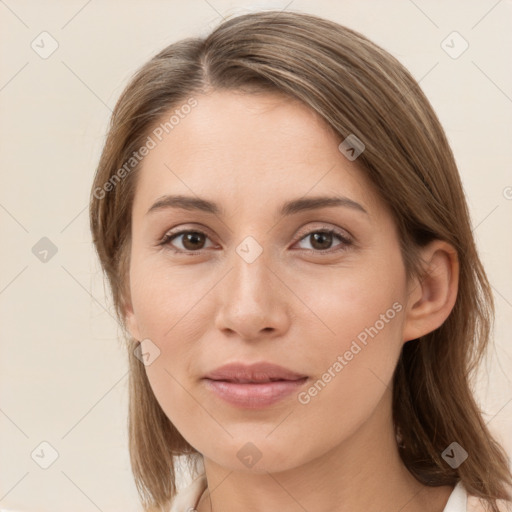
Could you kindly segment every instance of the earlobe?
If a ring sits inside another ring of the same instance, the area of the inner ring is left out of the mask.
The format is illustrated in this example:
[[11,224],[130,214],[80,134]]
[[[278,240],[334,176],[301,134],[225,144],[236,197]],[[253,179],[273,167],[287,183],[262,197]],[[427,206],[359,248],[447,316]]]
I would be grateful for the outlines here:
[[410,285],[404,323],[403,342],[418,338],[433,331],[442,325],[452,311],[457,297],[459,276],[459,264],[456,250],[452,245],[440,240],[434,240],[423,249],[421,253],[423,262],[424,273],[421,277],[417,277]]
[[134,311],[130,301],[124,303],[123,308],[124,315],[126,327],[132,337],[139,341],[141,340],[140,332]]

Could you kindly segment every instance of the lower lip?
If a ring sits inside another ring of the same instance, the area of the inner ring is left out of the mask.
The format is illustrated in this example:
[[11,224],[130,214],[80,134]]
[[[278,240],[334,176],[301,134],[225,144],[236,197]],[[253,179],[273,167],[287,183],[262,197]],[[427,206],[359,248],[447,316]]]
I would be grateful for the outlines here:
[[292,381],[277,381],[262,383],[239,383],[204,379],[208,388],[225,401],[235,406],[253,409],[262,408],[273,404],[295,392],[304,385],[309,378],[305,377],[301,379]]

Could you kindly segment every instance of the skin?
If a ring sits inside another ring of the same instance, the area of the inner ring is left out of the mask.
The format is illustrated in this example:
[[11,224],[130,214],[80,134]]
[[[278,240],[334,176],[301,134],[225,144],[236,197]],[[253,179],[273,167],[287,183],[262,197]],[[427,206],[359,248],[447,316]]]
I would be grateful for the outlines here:
[[[403,344],[439,327],[453,308],[458,284],[458,263],[452,246],[437,240],[422,250],[429,277],[407,281],[395,223],[386,206],[357,165],[341,155],[338,146],[341,141],[308,107],[275,94],[244,94],[226,91],[194,96],[199,104],[144,158],[132,210],[132,245],[126,318],[129,331],[137,340],[149,339],[160,348],[160,355],[145,369],[158,402],[185,439],[203,455],[209,489],[197,505],[197,511],[293,511],[442,512],[453,486],[424,487],[409,473],[399,458],[391,417],[392,376]],[[301,404],[294,394],[265,409],[247,410],[227,404],[206,388],[201,378],[209,371],[231,361],[271,361],[311,377],[304,390],[318,380],[365,328],[371,326],[397,302],[403,307],[308,404]],[[362,205],[367,213],[348,207],[326,207],[282,217],[277,213],[283,201],[320,195],[342,195]],[[224,208],[224,214],[169,208],[145,214],[154,202],[167,193],[210,199]],[[248,235],[254,238],[264,251],[251,264],[244,260],[235,250]],[[250,441],[262,456],[253,467],[244,466],[236,453]],[[158,244],[170,228],[202,231],[206,236],[190,240],[181,234],[164,246]],[[352,241],[344,244],[336,235],[316,243],[311,233],[334,228]],[[172,253],[171,245],[185,253]]]

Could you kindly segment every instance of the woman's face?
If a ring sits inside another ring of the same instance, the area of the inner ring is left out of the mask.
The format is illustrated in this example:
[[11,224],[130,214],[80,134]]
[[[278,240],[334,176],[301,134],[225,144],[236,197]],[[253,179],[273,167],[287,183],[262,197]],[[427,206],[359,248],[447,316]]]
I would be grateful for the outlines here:
[[[147,355],[146,371],[155,395],[165,413],[187,441],[205,457],[228,469],[251,471],[281,471],[304,464],[346,443],[365,424],[376,440],[390,432],[391,380],[404,339],[405,315],[408,288],[395,225],[390,214],[360,170],[339,151],[340,140],[306,106],[275,95],[216,92],[206,96],[195,96],[198,104],[168,132],[143,159],[134,200],[130,273],[131,304],[126,311],[129,329]],[[271,362],[308,378],[297,383],[280,383],[289,393],[276,399],[278,384],[267,385],[267,401],[254,398],[258,384],[217,384],[217,388],[241,389],[245,398],[226,400],[203,377],[224,364]],[[158,200],[179,195],[190,199],[189,207],[162,206],[150,209]],[[340,198],[339,204],[314,206],[313,198]],[[216,213],[205,207],[207,201],[216,205]],[[163,243],[163,237],[184,231]],[[202,209],[191,203],[202,199]]]

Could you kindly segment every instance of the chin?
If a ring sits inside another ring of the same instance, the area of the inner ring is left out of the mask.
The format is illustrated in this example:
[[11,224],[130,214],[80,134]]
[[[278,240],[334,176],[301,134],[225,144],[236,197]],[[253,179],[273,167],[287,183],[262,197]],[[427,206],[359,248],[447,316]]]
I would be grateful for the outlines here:
[[276,439],[274,443],[268,438],[266,432],[259,437],[255,436],[249,438],[246,434],[240,442],[232,438],[229,443],[222,443],[222,452],[217,447],[212,450],[212,458],[207,453],[211,450],[202,451],[205,458],[209,458],[216,464],[228,470],[238,472],[258,474],[276,473],[292,469],[306,463],[304,446],[300,446],[300,453],[297,449],[297,444],[292,442],[284,444],[281,439]]

